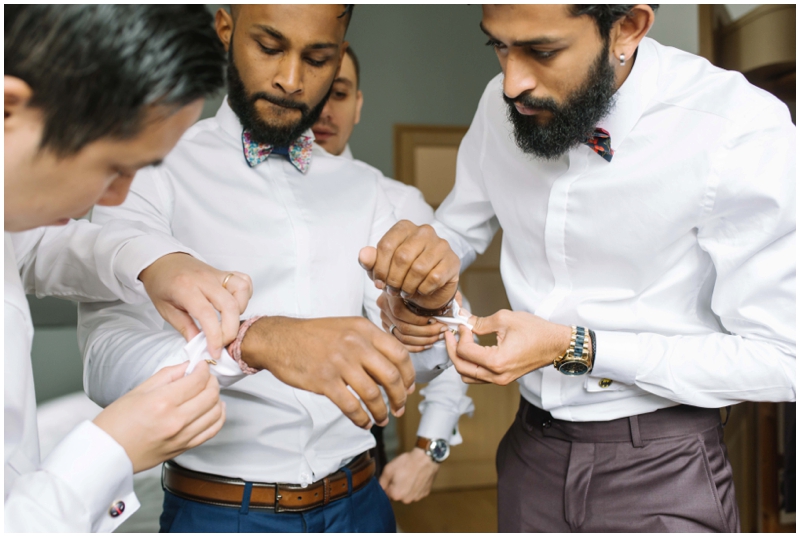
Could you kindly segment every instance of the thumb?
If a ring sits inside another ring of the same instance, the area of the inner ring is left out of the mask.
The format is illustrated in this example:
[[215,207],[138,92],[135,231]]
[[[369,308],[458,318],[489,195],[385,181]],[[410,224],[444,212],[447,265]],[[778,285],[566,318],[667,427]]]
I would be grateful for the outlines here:
[[389,486],[391,485],[392,478],[394,474],[394,467],[390,462],[384,469],[380,477],[379,482],[384,491],[387,491]]
[[361,249],[358,256],[359,260],[359,264],[372,276],[371,272],[377,260],[377,251],[375,247],[368,246]]
[[138,386],[134,391],[142,391],[144,392],[164,386],[183,377],[189,365],[188,361],[179,364],[166,367],[160,370]]
[[500,316],[501,312],[499,312],[487,317],[483,317],[471,316],[469,321],[473,326],[473,332],[478,335],[484,335],[499,332],[503,327],[503,323],[501,323]]

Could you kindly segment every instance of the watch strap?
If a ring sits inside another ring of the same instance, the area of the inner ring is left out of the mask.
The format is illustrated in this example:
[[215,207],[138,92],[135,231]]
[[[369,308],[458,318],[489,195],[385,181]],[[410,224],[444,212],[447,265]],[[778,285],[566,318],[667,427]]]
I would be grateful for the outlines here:
[[432,440],[427,438],[421,437],[417,437],[416,447],[417,447],[428,453]]
[[455,294],[443,307],[436,309],[430,309],[424,308],[403,297],[403,301],[407,309],[416,315],[426,317],[442,316],[448,313],[455,299]]

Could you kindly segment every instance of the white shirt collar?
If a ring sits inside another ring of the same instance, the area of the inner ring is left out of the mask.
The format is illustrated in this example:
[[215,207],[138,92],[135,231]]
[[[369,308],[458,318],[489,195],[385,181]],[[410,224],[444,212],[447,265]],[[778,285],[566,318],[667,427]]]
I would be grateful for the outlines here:
[[354,160],[354,157],[348,143],[345,147],[343,151],[340,156],[344,158],[346,158],[350,160]]
[[655,95],[657,88],[659,61],[658,55],[654,45],[650,38],[645,37],[639,45],[633,67],[627,78],[616,94],[616,105],[610,114],[599,122],[598,126],[608,131],[611,137],[611,147],[616,150],[631,131],[642,115],[647,105]]

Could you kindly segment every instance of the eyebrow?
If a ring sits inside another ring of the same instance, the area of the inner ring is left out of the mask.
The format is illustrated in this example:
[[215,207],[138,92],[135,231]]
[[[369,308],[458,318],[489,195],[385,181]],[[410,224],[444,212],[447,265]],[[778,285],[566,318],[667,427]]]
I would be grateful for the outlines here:
[[354,85],[353,81],[345,77],[337,77],[334,81],[334,83],[341,83],[351,87],[355,86]]
[[[513,41],[512,46],[522,47],[529,46],[533,46],[557,44],[562,43],[561,39],[550,37],[540,37],[522,41]],[[482,23],[479,23],[481,31],[487,35],[490,38],[496,41],[500,42],[502,41],[495,37],[485,28]]]
[[[259,24],[254,26],[264,33],[284,43],[288,43],[289,40],[279,31],[273,27]],[[338,44],[331,42],[320,42],[318,43],[314,43],[304,48],[309,49],[318,50],[325,49],[338,48]]]

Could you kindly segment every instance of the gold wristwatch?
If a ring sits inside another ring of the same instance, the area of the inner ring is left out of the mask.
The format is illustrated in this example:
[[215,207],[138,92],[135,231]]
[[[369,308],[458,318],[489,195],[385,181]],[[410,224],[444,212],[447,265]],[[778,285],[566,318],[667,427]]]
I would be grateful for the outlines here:
[[582,327],[573,326],[569,347],[565,353],[554,360],[554,367],[563,374],[573,376],[587,374],[592,368],[592,360],[590,357],[590,350],[591,342],[586,329]]

